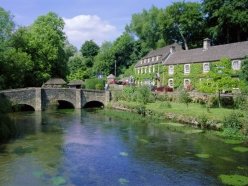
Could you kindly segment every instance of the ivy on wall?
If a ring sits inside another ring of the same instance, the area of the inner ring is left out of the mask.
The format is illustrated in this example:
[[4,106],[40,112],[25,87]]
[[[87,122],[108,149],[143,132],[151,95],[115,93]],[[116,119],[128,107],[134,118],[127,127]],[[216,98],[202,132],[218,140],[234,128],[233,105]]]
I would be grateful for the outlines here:
[[154,73],[136,74],[137,80],[142,81],[146,79],[150,79],[152,80],[155,76],[158,71],[160,75],[160,82],[162,86],[168,85],[168,80],[173,78],[174,88],[183,87],[184,83],[184,79],[189,79],[191,84],[192,88],[197,90],[203,92],[213,93],[219,90],[230,90],[233,88],[239,88],[242,84],[238,77],[239,71],[232,69],[232,63],[230,59],[226,58],[222,58],[220,61],[214,62],[210,62],[209,65],[210,69],[209,72],[203,72],[203,63],[190,63],[190,74],[184,74],[184,64],[180,64],[174,65],[174,74],[170,75],[168,71],[170,66],[160,64],[156,65],[156,69]]
[[217,91],[218,90],[222,89],[228,90],[234,88],[239,87],[241,83],[240,82],[238,78],[233,78],[238,76],[239,71],[237,70],[233,70],[232,68],[232,64],[231,60],[226,58],[223,58],[219,61],[215,62],[211,62],[209,63],[210,67],[210,71],[208,72],[203,72],[203,63],[191,63],[190,66],[190,73],[188,74],[184,74],[184,64],[180,64],[174,65],[174,74],[170,76],[168,71],[169,67],[168,65],[164,67],[163,78],[164,76],[163,83],[165,85],[167,85],[169,79],[173,79],[174,83],[174,87],[175,89],[181,87],[183,87],[184,81],[184,79],[189,79],[191,84],[193,88],[201,92],[207,92],[212,93]]

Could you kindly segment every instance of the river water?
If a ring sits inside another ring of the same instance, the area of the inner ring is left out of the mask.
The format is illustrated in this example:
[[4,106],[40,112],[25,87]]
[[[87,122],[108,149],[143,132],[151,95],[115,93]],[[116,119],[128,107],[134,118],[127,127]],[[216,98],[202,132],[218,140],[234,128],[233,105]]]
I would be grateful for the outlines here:
[[56,185],[81,186],[84,185],[131,185],[144,186],[153,185],[155,186],[166,185],[198,186],[223,185],[219,175],[237,175],[248,176],[248,152],[237,152],[234,147],[242,147],[246,148],[247,144],[230,144],[225,141],[213,136],[199,133],[192,133],[176,132],[153,122],[133,122],[110,117],[96,111],[92,112],[87,112],[83,110],[52,110],[54,111],[14,113],[12,116],[19,129],[19,133],[18,138],[0,146],[0,186],[33,186]]

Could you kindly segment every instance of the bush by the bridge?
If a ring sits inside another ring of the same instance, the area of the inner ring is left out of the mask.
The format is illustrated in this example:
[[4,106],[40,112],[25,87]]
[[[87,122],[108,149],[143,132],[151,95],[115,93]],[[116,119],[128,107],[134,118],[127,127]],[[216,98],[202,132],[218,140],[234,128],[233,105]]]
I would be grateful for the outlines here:
[[86,79],[85,82],[85,88],[88,89],[96,89],[100,90],[98,89],[102,90],[104,89],[105,81],[103,79],[99,79],[95,78],[96,79]]

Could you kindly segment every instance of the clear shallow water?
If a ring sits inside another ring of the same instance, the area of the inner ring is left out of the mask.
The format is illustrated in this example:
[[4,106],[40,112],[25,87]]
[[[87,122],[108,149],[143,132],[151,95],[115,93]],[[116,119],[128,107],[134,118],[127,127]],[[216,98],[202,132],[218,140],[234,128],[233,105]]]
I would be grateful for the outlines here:
[[[227,144],[218,139],[201,134],[189,134],[174,132],[160,126],[149,123],[133,123],[108,117],[96,112],[87,112],[79,110],[58,110],[53,111],[26,113],[17,113],[12,115],[20,131],[19,138],[8,143],[0,146],[0,185],[7,186],[21,186],[66,185],[70,186],[95,185],[169,185],[187,185],[192,186],[207,185],[222,185],[221,181],[218,176],[222,174],[236,174],[248,176],[248,152],[240,153],[232,149],[237,146],[245,146],[245,144],[237,145]],[[205,159],[204,154],[210,157]]]

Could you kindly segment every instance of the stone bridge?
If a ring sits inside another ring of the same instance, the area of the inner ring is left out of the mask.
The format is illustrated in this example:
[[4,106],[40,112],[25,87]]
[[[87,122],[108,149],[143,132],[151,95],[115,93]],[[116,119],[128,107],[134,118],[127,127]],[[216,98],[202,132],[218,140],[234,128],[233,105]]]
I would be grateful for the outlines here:
[[6,90],[0,91],[0,94],[4,95],[12,104],[13,105],[27,105],[33,107],[33,109],[37,111],[46,109],[48,105],[61,101],[70,103],[74,108],[80,109],[84,107],[88,104],[92,102],[97,102],[103,105],[104,106],[105,105],[110,101],[111,95],[109,91],[89,90],[82,89],[66,88],[24,88],[22,89],[16,89]]

